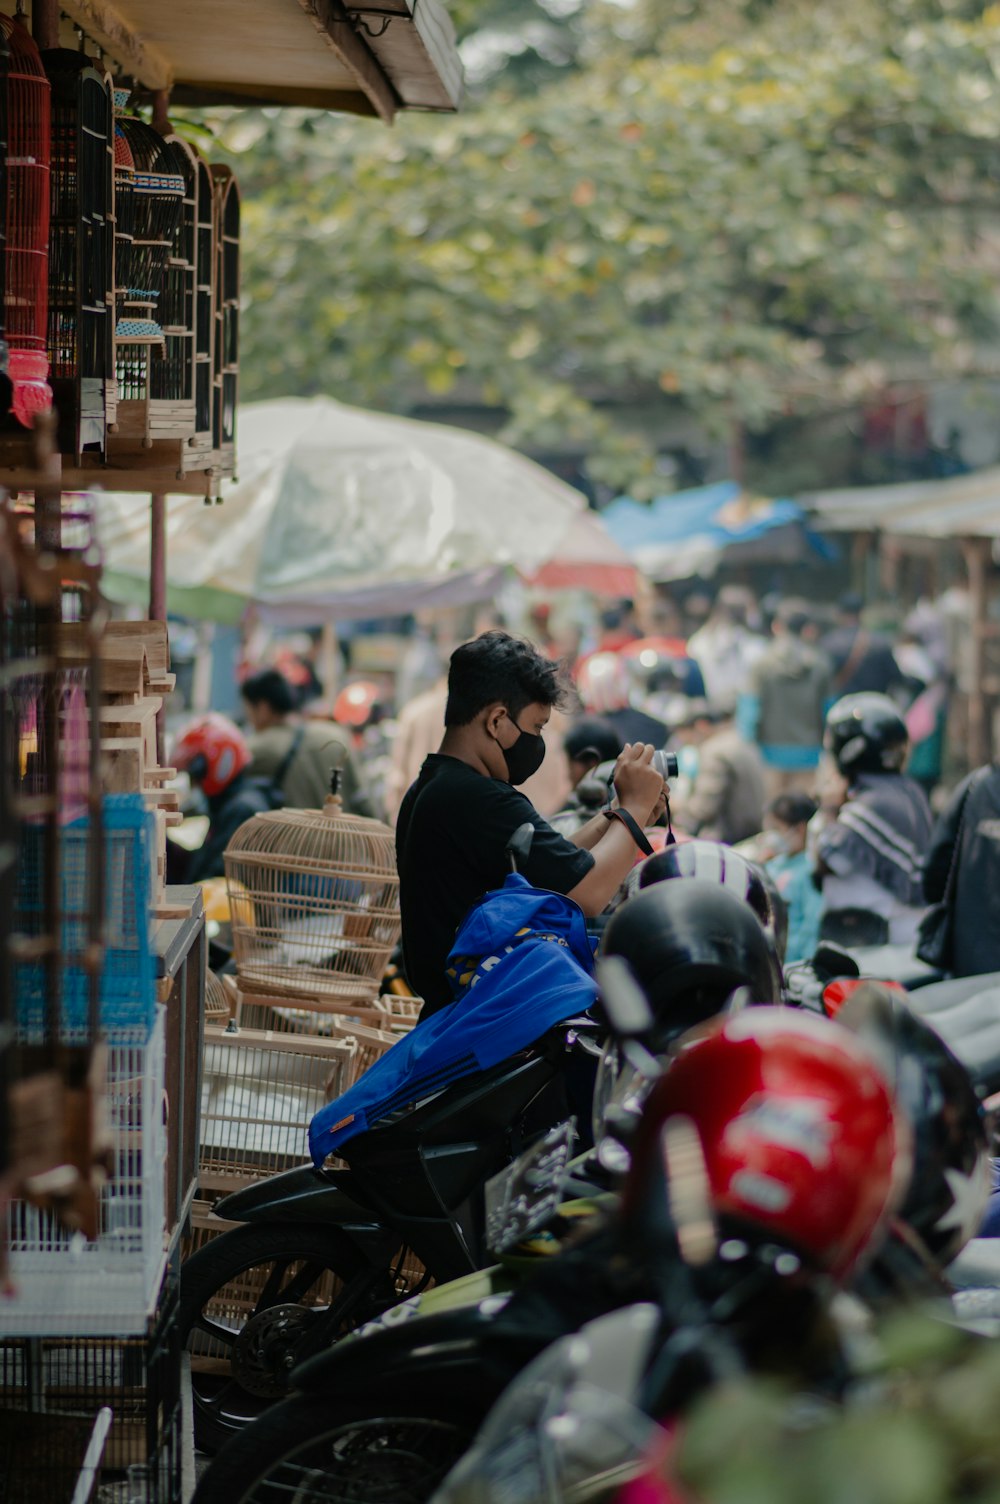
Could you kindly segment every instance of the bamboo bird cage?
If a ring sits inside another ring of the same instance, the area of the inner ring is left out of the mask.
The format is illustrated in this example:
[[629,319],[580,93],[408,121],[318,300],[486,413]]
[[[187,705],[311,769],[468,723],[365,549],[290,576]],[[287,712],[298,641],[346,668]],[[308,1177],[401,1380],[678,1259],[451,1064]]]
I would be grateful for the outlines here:
[[114,185],[113,96],[110,79],[93,68],[85,55],[65,48],[44,52],[42,59],[52,89],[51,212],[49,255],[48,352],[55,405],[59,416],[58,448],[79,460],[85,449],[104,454],[109,388],[114,382]]
[[381,978],[400,933],[399,886],[392,830],[378,822],[344,814],[340,799],[331,795],[322,810],[283,809],[255,815],[236,832],[225,854],[226,879],[231,901],[233,943],[240,991],[271,997],[298,997],[369,1002],[379,995]]
[[36,413],[50,409],[53,395],[48,384],[47,331],[49,222],[50,218],[50,89],[36,45],[20,21],[0,15],[0,25],[9,49],[8,76],[8,129],[4,308],[10,374],[13,384],[13,412],[21,426],[31,427]]

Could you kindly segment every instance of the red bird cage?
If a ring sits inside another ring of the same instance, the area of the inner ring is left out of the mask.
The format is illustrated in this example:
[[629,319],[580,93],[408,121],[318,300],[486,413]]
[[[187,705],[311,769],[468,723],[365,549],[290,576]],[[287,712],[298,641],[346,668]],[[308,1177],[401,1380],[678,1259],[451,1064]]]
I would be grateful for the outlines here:
[[0,15],[0,27],[9,47],[7,193],[4,306],[13,393],[13,414],[24,427],[31,427],[36,413],[50,409],[53,397],[47,379],[48,254],[50,211],[50,88],[36,45],[25,28],[12,18]]

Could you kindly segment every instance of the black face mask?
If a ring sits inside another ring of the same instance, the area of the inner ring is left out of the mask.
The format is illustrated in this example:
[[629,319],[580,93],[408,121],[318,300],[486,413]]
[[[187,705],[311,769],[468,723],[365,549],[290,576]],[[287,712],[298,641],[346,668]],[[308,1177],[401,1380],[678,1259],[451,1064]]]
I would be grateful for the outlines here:
[[518,739],[508,748],[501,747],[507,768],[509,782],[515,786],[524,783],[539,769],[545,757],[546,747],[542,735],[527,732],[518,727],[516,722],[511,718],[519,733]]

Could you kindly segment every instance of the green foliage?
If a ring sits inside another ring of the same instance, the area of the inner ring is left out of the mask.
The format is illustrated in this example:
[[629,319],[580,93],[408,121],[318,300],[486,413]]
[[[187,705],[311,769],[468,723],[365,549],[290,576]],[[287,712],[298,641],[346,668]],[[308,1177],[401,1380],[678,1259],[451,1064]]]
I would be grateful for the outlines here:
[[749,1381],[712,1394],[693,1413],[676,1460],[678,1475],[702,1504],[868,1504],[995,1504],[1000,1495],[1000,1430],[995,1422],[1000,1398],[1000,1352],[995,1341],[973,1339],[928,1318],[910,1315],[898,1319],[886,1335],[883,1371],[869,1375],[844,1409],[792,1400],[775,1387]]
[[[246,192],[244,398],[327,391],[349,401],[400,410],[437,398],[500,407],[509,415],[504,437],[524,446],[584,445],[607,482],[641,492],[651,484],[651,455],[629,410],[640,403],[672,422],[685,413],[714,435],[857,400],[895,378],[924,379],[976,371],[996,328],[997,136],[1000,131],[1000,10],[938,0],[854,0],[828,7],[792,0],[638,0],[630,7],[594,3],[564,18],[566,65],[550,66],[545,84],[518,93],[516,71],[503,70],[482,99],[456,118],[402,116],[391,133],[364,122],[280,112],[238,116],[221,130]],[[486,27],[525,9],[465,0],[460,20]]]

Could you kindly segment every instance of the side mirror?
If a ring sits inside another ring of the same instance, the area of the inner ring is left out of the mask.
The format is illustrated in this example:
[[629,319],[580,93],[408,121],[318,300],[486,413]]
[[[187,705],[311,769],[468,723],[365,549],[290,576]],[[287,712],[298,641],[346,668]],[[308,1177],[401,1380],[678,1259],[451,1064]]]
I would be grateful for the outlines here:
[[535,829],[534,825],[530,822],[525,822],[514,831],[506,847],[506,854],[510,863],[511,871],[516,872],[529,860]]

